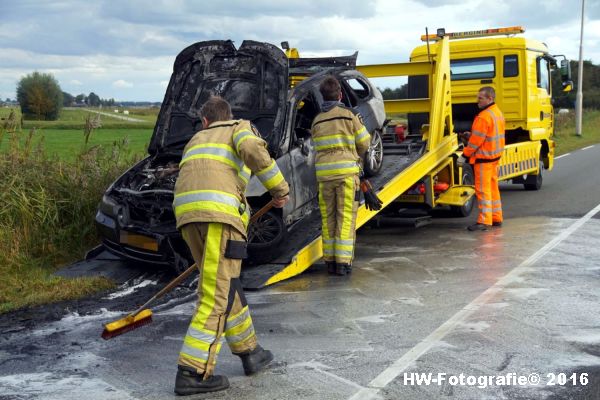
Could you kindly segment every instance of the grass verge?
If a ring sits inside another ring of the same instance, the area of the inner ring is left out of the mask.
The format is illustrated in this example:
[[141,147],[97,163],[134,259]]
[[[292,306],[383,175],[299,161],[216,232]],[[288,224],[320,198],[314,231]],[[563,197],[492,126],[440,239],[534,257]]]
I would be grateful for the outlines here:
[[582,135],[578,136],[575,132],[575,113],[572,111],[567,114],[558,114],[555,119],[555,131],[554,138],[556,145],[556,156],[570,152],[574,150],[594,144],[600,143],[600,111],[596,110],[584,110],[582,125]]
[[98,201],[106,187],[141,156],[132,153],[126,143],[116,142],[109,146],[94,146],[85,142],[86,135],[81,135],[78,144],[80,151],[76,152],[72,161],[59,159],[56,155],[49,155],[42,140],[35,142],[34,132],[24,133],[15,128],[15,121],[5,120],[0,129],[0,143],[5,142],[5,151],[0,152],[0,217],[0,274],[2,281],[0,292],[0,313],[24,307],[58,301],[78,298],[113,286],[113,283],[103,278],[64,279],[52,275],[60,266],[80,258],[99,241],[93,223]]

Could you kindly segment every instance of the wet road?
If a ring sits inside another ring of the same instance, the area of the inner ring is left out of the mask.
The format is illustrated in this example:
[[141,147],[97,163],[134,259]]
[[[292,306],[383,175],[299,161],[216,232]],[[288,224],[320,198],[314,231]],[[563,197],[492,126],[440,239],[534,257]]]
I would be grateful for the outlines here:
[[[258,292],[247,293],[260,343],[275,352],[276,360],[263,374],[245,378],[239,360],[223,347],[216,372],[230,376],[230,390],[192,399],[435,399],[600,399],[600,180],[594,160],[600,159],[600,145],[558,159],[553,172],[546,174],[542,191],[526,192],[515,186],[504,186],[502,193],[506,218],[503,228],[487,232],[470,233],[463,229],[475,219],[435,219],[432,224],[418,229],[391,226],[361,230],[358,236],[355,269],[351,277],[330,277],[318,265],[299,277]],[[156,275],[148,274],[134,281],[136,291],[127,286],[113,294],[68,305],[70,311],[63,315],[66,304],[24,316],[0,317],[0,399],[171,399],[178,351],[194,306],[193,283],[180,288],[155,310],[154,323],[106,342],[99,338],[103,323],[119,318],[126,304],[142,299],[158,287]]]

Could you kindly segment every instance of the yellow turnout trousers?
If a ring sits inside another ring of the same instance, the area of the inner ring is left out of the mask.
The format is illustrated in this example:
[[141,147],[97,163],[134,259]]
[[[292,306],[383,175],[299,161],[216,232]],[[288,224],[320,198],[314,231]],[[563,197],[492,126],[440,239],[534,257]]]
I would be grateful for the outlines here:
[[232,353],[241,353],[253,350],[257,345],[257,339],[248,307],[239,278],[242,260],[228,258],[224,256],[228,240],[244,241],[244,237],[240,232],[228,224],[216,223],[188,223],[181,228],[183,237],[190,249],[194,259],[199,268],[198,293],[198,304],[184,340],[177,364],[194,368],[201,374],[205,372],[205,377],[212,375],[221,343],[223,333]]
[[325,262],[335,262],[339,264],[351,264],[353,259],[354,252],[355,230],[356,213],[358,208],[357,193],[359,186],[359,181],[358,176],[352,175],[344,178],[329,181],[319,182],[319,204],[322,220],[322,232],[323,258]]
[[498,161],[492,162],[474,163],[475,187],[476,195],[478,200],[479,214],[477,222],[481,224],[490,225],[494,222],[502,222],[503,220],[500,193],[498,185],[498,175],[497,171]]

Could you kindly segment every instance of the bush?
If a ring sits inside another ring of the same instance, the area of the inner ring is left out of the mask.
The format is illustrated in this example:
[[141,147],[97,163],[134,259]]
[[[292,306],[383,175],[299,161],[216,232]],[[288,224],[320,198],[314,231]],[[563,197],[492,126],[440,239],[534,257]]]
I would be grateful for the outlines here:
[[19,102],[23,115],[25,119],[50,120],[57,120],[63,104],[63,93],[56,79],[50,74],[45,74],[37,72],[33,73],[22,78],[17,85],[17,101]]

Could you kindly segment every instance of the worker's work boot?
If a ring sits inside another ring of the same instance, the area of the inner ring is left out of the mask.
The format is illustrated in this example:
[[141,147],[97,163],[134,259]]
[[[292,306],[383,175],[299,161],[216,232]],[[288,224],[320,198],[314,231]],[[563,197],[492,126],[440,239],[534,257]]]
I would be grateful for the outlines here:
[[242,362],[245,375],[251,375],[256,373],[263,369],[267,365],[273,360],[273,355],[271,351],[263,349],[260,345],[257,345],[255,349],[251,351],[244,353],[233,353],[240,357]]
[[502,225],[502,221],[494,221],[492,224],[492,226],[497,227],[501,227]]
[[469,226],[466,228],[470,231],[488,231],[490,226],[485,224],[477,223]]
[[346,264],[344,264],[336,263],[335,274],[335,275],[340,276],[345,276],[346,274]]
[[341,264],[337,264],[336,269],[336,274],[339,275],[347,275],[351,274],[352,270],[352,266],[350,264],[342,263]]
[[195,369],[179,365],[178,368],[174,392],[178,395],[184,396],[202,393],[213,392],[227,389],[229,386],[229,382],[226,376],[218,375],[213,375],[204,380],[204,374],[199,374]]
[[327,267],[328,274],[336,274],[336,265],[335,261],[326,261],[325,263]]

